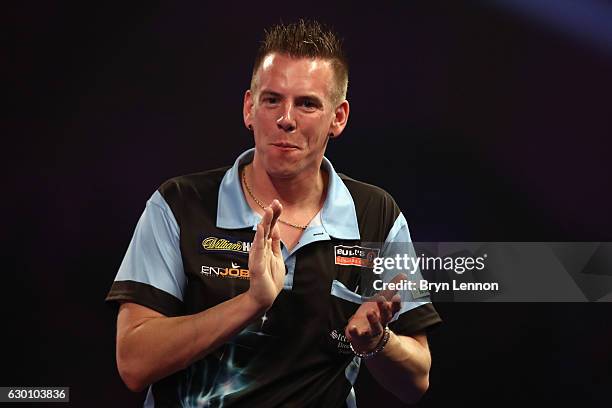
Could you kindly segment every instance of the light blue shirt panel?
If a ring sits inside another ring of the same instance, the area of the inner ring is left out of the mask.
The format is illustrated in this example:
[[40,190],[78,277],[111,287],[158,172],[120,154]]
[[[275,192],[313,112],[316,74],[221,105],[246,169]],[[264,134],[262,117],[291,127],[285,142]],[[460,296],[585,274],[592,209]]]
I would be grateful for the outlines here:
[[[361,363],[361,359],[355,356],[347,366],[345,370],[345,376],[347,380],[352,386],[355,384],[357,377],[359,373]],[[346,402],[347,408],[357,408],[355,391],[353,386],[351,389],[347,397]]]
[[357,304],[361,304],[364,302],[364,298],[360,295],[347,288],[343,283],[338,280],[334,279],[332,282],[331,293],[332,295],[350,302]]
[[221,182],[218,194],[217,216],[216,225],[218,228],[231,229],[238,229],[256,226],[260,219],[256,212],[251,209],[246,200],[241,186],[240,171],[240,166],[248,163],[253,160],[255,149],[249,149],[240,155],[236,160],[231,168],[227,170]]
[[322,166],[328,171],[329,177],[327,196],[321,211],[321,223],[326,232],[331,236],[338,239],[355,240],[360,239],[360,235],[358,221],[354,202],[351,193],[333,167],[330,161],[324,156]]
[[[394,258],[398,255],[402,256],[406,254],[410,257],[416,257],[409,230],[406,219],[402,213],[400,213],[389,232],[382,249],[380,256],[384,258]],[[418,296],[418,300],[414,298],[414,294],[408,290],[399,291],[402,303],[402,307],[392,320],[395,321],[403,313],[425,304],[430,303],[429,295],[422,296]],[[385,271],[379,277],[385,282],[390,282],[394,277],[400,273],[404,273],[409,280],[418,282],[422,277],[419,267],[414,273],[401,269],[392,268],[387,270],[385,267]]]
[[160,193],[156,191],[147,202],[145,209],[139,220],[125,256],[114,281],[124,281],[129,280],[147,284],[172,295],[182,301],[186,282],[180,250],[180,232],[179,227],[170,208]]

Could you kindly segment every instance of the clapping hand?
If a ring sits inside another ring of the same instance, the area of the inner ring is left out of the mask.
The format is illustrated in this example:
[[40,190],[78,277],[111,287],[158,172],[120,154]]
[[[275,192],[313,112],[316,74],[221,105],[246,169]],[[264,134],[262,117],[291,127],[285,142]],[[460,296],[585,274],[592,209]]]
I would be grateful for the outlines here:
[[[345,334],[357,352],[366,353],[374,350],[381,341],[384,333],[384,329],[401,307],[401,299],[396,290],[384,290],[362,304],[351,318],[348,323],[345,330]],[[397,283],[408,278],[403,274],[399,274],[391,281]]]
[[278,200],[274,200],[264,211],[264,215],[257,227],[256,233],[250,251],[248,264],[250,273],[250,285],[248,293],[262,309],[269,309],[283,287],[285,276],[285,266],[280,245],[280,230],[276,223],[282,211],[282,206]]

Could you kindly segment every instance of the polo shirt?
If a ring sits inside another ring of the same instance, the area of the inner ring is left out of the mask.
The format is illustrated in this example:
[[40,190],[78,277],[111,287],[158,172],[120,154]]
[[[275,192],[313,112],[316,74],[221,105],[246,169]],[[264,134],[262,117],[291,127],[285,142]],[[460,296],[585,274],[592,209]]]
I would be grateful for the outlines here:
[[[382,189],[337,173],[325,157],[321,166],[329,174],[327,194],[323,207],[291,250],[281,245],[286,268],[284,287],[269,310],[226,343],[189,367],[150,385],[144,407],[356,407],[353,385],[360,367],[360,359],[354,356],[344,335],[344,328],[359,306],[373,293],[373,279],[389,281],[399,272],[389,268],[380,275],[373,273],[372,263],[375,257],[389,257],[413,251],[407,222],[392,197]],[[241,186],[240,167],[252,161],[255,151],[251,149],[241,154],[232,166],[174,178],[164,182],[148,201],[106,300],[110,302],[133,302],[150,308],[170,317],[194,314],[210,308],[248,290],[249,284],[248,255],[260,216],[248,206]],[[397,334],[410,335],[438,324],[441,320],[430,301],[428,292],[401,291],[402,307],[388,326]],[[418,271],[408,279],[421,279]]]

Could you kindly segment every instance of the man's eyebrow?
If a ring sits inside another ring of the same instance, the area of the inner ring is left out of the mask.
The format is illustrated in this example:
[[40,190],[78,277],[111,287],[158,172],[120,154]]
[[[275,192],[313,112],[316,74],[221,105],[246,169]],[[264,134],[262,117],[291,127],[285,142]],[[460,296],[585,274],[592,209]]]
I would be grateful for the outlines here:
[[308,99],[316,101],[321,101],[321,99],[318,95],[312,94],[308,94],[304,95],[301,95],[296,97],[296,99]]
[[264,90],[260,92],[260,97],[263,96],[269,96],[279,97],[283,96],[279,93],[272,91],[268,90]]
[[309,101],[314,103],[319,106],[323,106],[323,101],[319,96],[310,94],[308,95],[297,96],[295,99],[300,102],[305,101]]
[[[323,101],[318,95],[314,94],[307,94],[303,95],[295,96],[295,100],[301,101],[308,100],[316,103],[323,106]],[[277,92],[270,90],[262,90],[260,93],[259,98],[268,97],[283,98],[283,95]]]

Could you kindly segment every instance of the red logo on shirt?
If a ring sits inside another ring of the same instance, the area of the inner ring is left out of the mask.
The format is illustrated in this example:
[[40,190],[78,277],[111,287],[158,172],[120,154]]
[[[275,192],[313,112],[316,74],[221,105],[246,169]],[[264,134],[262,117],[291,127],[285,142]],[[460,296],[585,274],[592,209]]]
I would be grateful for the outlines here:
[[379,255],[379,249],[357,246],[348,246],[338,245],[334,247],[335,257],[335,265],[356,266],[368,268],[373,268],[374,260]]

